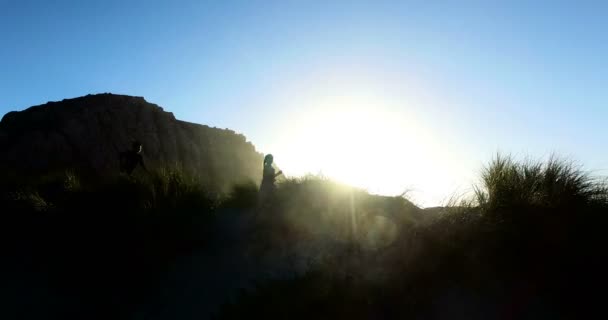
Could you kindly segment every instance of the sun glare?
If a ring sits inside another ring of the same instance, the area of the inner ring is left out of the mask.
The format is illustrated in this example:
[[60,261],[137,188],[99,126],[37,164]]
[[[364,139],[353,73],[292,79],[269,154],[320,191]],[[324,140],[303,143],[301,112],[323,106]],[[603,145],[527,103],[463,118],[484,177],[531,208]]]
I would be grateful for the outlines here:
[[[421,127],[415,115],[405,113],[403,107],[396,106],[385,100],[359,94],[347,97],[330,97],[318,100],[311,106],[304,106],[302,114],[294,115],[284,125],[281,142],[275,151],[279,155],[277,164],[289,175],[319,174],[350,185],[363,188],[373,193],[388,195],[398,195],[409,190],[422,190],[426,188],[441,189],[441,180],[445,183],[446,177],[441,172],[451,169],[437,162],[446,158],[437,142],[426,128]],[[418,199],[422,204],[431,200],[424,197]]]

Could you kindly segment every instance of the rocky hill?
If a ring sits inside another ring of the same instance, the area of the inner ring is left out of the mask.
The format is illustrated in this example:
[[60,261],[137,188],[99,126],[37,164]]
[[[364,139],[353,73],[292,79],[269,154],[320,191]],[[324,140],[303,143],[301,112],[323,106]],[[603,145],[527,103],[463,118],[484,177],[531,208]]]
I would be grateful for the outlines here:
[[178,120],[173,115],[157,105],[147,102],[145,98],[105,93],[53,102],[31,107],[23,111],[7,113],[0,122],[0,167],[3,172],[17,172],[23,174],[33,174],[71,168],[103,174],[118,172],[118,154],[130,148],[132,141],[139,140],[143,145],[143,157],[148,167],[177,166],[198,176],[209,184],[225,190],[234,183],[249,180],[257,181],[261,176],[263,155],[242,135],[226,129],[220,129]]

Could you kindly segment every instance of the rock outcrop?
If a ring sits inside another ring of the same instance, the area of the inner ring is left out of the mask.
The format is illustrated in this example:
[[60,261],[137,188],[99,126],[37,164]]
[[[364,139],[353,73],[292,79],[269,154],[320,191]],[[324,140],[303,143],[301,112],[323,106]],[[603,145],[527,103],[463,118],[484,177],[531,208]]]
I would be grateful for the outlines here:
[[178,120],[170,113],[140,97],[110,94],[97,94],[31,107],[23,111],[7,113],[0,122],[0,165],[4,172],[38,173],[70,168],[88,170],[102,174],[118,172],[118,153],[129,149],[134,139],[142,142],[144,160],[148,166],[178,166],[207,182],[224,190],[233,184],[247,180],[258,181],[261,175],[263,157],[244,136],[231,130],[214,128]]

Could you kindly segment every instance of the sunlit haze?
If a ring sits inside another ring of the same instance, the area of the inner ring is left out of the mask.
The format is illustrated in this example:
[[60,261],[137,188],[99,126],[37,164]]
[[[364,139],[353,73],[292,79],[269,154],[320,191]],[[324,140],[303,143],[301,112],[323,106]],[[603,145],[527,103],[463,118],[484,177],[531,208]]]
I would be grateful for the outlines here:
[[281,156],[282,169],[289,175],[301,176],[308,173],[319,174],[347,184],[363,188],[373,193],[392,195],[404,194],[423,202],[439,202],[445,199],[432,198],[421,193],[421,189],[428,188],[435,190],[435,194],[447,194],[455,188],[453,177],[462,173],[458,167],[453,164],[460,160],[454,151],[446,148],[432,130],[421,123],[414,112],[410,112],[401,104],[406,103],[407,99],[390,100],[380,94],[356,90],[338,90],[317,96],[308,97],[301,100],[301,111],[293,113],[290,118],[282,123],[278,132],[282,132],[271,145],[271,149]]
[[175,114],[178,119],[234,130],[247,136],[260,152],[274,154],[276,164],[289,176],[319,174],[381,194],[398,195],[406,192],[416,203],[425,206],[441,205],[454,194],[468,191],[480,169],[498,151],[538,158],[554,152],[575,159],[600,173],[608,167],[608,132],[605,128],[608,75],[608,8],[601,1],[594,5],[548,1],[523,2],[449,1],[440,3],[397,1],[191,1],[0,1],[0,114],[55,100],[105,92],[141,96]]

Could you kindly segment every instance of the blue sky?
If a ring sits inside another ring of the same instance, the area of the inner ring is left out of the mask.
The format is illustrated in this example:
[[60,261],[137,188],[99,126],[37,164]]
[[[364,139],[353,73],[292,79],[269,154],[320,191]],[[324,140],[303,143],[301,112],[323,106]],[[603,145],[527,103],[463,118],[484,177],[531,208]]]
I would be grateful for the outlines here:
[[[420,140],[431,135],[436,149],[446,150],[442,157],[451,162],[452,186],[466,183],[472,174],[498,150],[540,158],[554,151],[574,159],[597,171],[608,169],[607,91],[608,85],[608,6],[600,1],[282,1],[23,1],[0,0],[0,114],[51,101],[94,93],[109,92],[142,96],[174,113],[180,119],[233,129],[246,135],[263,152],[273,152],[279,165],[283,146],[292,136],[287,129],[325,97],[360,95],[390,100],[398,115],[423,128]],[[369,164],[377,170],[391,153],[377,155],[379,163]],[[299,164],[293,173],[323,169]],[[424,153],[413,149],[410,157],[425,157]],[[437,191],[430,203],[446,193]],[[369,99],[370,108],[375,108],[375,99]]]

